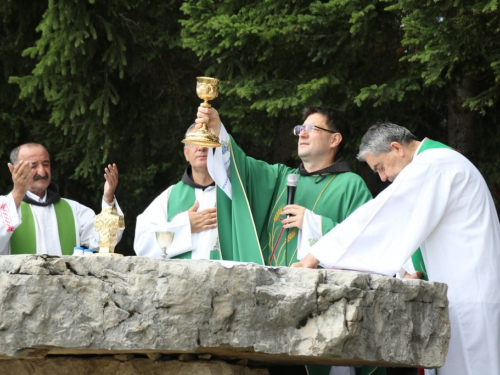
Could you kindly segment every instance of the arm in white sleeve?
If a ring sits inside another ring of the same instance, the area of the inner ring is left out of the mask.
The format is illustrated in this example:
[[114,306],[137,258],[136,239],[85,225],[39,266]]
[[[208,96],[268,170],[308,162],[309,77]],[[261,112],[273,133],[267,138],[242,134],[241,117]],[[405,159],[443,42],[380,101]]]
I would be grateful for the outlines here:
[[406,274],[407,273],[412,274],[416,272],[416,271],[413,264],[412,258],[409,258],[408,260],[400,269],[396,274],[396,278],[403,279]]
[[6,196],[0,196],[0,255],[6,255],[10,254],[10,241],[11,237],[15,229],[22,223],[21,211],[20,207],[17,207],[11,193]]
[[421,245],[438,224],[446,210],[452,185],[445,175],[447,171],[434,166],[431,161],[421,163],[414,161],[403,169],[394,182],[374,199],[359,208],[345,220],[323,236],[311,249],[310,253],[327,267],[379,273],[391,276],[397,273],[402,266]]
[[299,230],[297,245],[298,246],[297,255],[297,259],[301,260],[304,257],[308,254],[311,248],[322,236],[322,226],[321,224],[322,216],[316,214],[310,210],[306,208],[302,225],[302,230]]
[[156,241],[156,231],[169,231],[174,233],[174,237],[171,245],[168,249],[169,257],[178,255],[188,251],[192,251],[196,246],[194,239],[195,235],[191,233],[191,227],[188,213],[184,212],[176,215],[171,222],[167,222],[168,212],[168,200],[173,186],[171,186],[154,200],[150,205],[137,219],[134,242],[134,250],[138,256],[144,256],[154,258],[161,258],[162,251]]
[[77,246],[82,246],[94,250],[98,250],[99,246],[99,233],[94,230],[94,221],[96,216],[94,211],[91,209],[74,201],[65,199],[71,205],[74,214],[77,237]]
[[230,199],[232,199],[232,189],[230,172],[231,162],[229,149],[230,145],[230,138],[223,124],[222,123],[219,138],[222,146],[214,149],[216,151],[208,153],[207,162],[207,166],[209,173],[219,188],[223,190]]

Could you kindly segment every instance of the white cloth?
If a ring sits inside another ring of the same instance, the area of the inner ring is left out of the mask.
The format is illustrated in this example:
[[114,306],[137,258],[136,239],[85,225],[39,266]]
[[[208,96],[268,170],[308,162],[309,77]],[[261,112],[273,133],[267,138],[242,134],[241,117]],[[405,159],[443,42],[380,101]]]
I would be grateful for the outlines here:
[[[37,254],[62,255],[59,239],[59,235],[57,223],[57,219],[54,207],[51,203],[50,205],[44,207],[40,206],[30,205],[34,220],[37,246]],[[99,246],[99,233],[94,231],[94,222],[95,214],[93,210],[70,199],[61,198],[69,204],[73,213],[75,224],[75,229],[77,246],[84,246],[92,249],[97,250]],[[0,255],[6,255],[10,254],[10,239],[15,230],[22,222],[21,209],[17,207],[11,193],[5,197],[0,195]],[[39,197],[28,192],[27,195],[31,198],[44,203],[45,198],[40,199]],[[119,215],[124,215],[115,198],[114,203]],[[102,199],[102,208],[110,206]],[[118,239],[120,240],[123,234],[123,230],[119,231]]]
[[307,240],[313,238],[318,239],[323,236],[322,229],[322,216],[315,213],[308,209],[305,210],[301,231],[299,230],[297,242],[297,259],[301,260],[308,254],[311,248],[315,243]]
[[223,124],[221,124],[221,129],[219,135],[219,139],[222,146],[214,149],[214,152],[208,152],[207,159],[207,168],[209,173],[216,184],[232,200],[232,189],[230,168],[231,159],[228,147],[230,147],[230,138]]
[[[167,251],[168,257],[172,257],[192,250],[191,259],[210,259],[210,254],[217,236],[217,228],[203,231],[196,233],[191,233],[191,227],[187,211],[178,214],[169,222],[167,221],[168,215],[168,204],[173,186],[171,186],[153,201],[143,213],[137,217],[134,245],[134,250],[138,256],[144,256],[154,258],[161,258],[162,251],[156,241],[156,231],[167,231],[174,232],[174,237],[171,245]],[[204,189],[195,188],[195,197],[199,204],[198,212],[199,211],[215,207],[216,199],[216,190],[215,186],[210,186]]]
[[421,248],[429,280],[448,284],[449,313],[451,322],[451,341],[445,365],[438,371],[440,375],[464,374],[469,375],[500,374],[500,278],[498,272],[500,268],[500,227],[494,204],[485,182],[478,170],[462,155],[450,149],[429,149],[414,157],[413,161],[403,169],[393,183],[373,200],[368,202],[319,240],[310,253],[328,267],[394,275],[417,248]]

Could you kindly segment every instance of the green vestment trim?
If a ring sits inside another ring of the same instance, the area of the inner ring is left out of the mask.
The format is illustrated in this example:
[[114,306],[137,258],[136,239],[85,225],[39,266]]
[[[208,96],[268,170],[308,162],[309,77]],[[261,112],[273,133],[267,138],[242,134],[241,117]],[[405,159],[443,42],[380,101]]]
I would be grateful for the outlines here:
[[57,219],[59,236],[62,253],[64,255],[72,255],[74,249],[77,245],[77,240],[75,226],[74,216],[71,207],[67,201],[60,199],[58,202],[54,203],[54,207]]
[[[188,211],[194,204],[196,200],[195,189],[181,181],[179,181],[171,190],[168,202],[168,214],[167,221],[170,222],[177,214]],[[173,259],[191,259],[192,255],[192,251],[188,251],[171,258]],[[217,260],[221,260],[221,252],[212,249],[210,253],[210,259]]]
[[[422,279],[428,281],[428,277],[425,265],[422,254],[420,249],[416,249],[418,250],[412,255],[412,262],[415,270],[422,272]],[[451,149],[451,147],[439,142],[428,139],[426,139],[422,144],[417,154],[418,155],[424,151],[431,149],[438,149],[440,148]]]
[[[10,243],[11,247],[11,254],[36,254],[36,233],[33,215],[30,205],[21,201],[21,208],[22,222],[12,235]],[[75,224],[73,213],[70,204],[61,198],[58,202],[54,203],[54,207],[56,215],[61,249],[63,255],[72,255],[73,250],[77,243]]]

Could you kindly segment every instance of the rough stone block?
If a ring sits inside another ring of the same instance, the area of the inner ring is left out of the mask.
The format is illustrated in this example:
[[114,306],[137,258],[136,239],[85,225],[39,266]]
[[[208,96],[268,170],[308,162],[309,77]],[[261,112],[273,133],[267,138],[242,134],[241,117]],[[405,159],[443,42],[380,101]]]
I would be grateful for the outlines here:
[[259,363],[413,366],[438,367],[443,364],[449,342],[450,332],[445,284],[413,280],[402,280],[376,275],[345,271],[263,267],[252,264],[223,265],[217,262],[188,260],[158,260],[140,257],[52,257],[27,255],[0,257],[0,356],[6,358],[69,354],[190,353],[249,360]]

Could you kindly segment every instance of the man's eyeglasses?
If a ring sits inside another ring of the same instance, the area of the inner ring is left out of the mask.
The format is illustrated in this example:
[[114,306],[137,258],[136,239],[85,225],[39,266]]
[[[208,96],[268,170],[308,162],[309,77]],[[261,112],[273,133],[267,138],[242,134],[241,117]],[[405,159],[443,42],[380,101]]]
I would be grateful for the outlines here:
[[312,132],[315,128],[326,131],[333,134],[338,132],[310,124],[306,124],[308,125],[298,125],[294,126],[293,130],[293,134],[297,136],[299,136],[302,130],[303,130],[306,132]]

